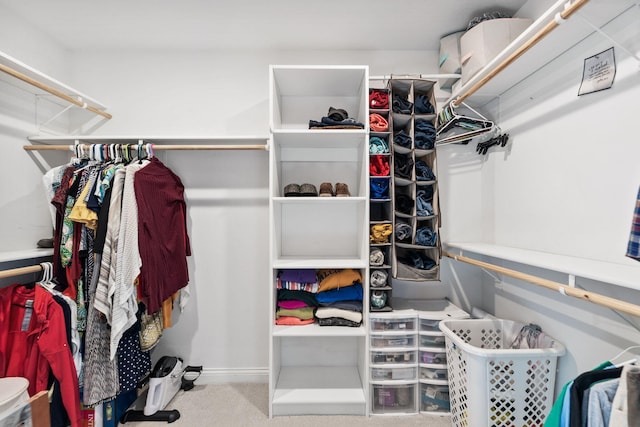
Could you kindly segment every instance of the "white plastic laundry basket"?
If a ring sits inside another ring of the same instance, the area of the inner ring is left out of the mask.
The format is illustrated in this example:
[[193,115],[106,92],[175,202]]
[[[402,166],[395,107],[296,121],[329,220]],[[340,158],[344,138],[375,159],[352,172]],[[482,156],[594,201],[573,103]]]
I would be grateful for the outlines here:
[[553,404],[557,358],[565,353],[564,345],[542,332],[538,338],[536,348],[510,349],[511,344],[524,325],[509,320],[493,319],[442,320],[439,325],[445,336],[449,380],[450,402],[452,425],[456,427],[541,427]]

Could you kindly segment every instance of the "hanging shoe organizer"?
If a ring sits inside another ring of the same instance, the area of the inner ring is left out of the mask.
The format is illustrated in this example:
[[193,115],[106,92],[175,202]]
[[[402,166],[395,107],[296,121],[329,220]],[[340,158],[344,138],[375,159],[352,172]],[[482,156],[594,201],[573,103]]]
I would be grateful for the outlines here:
[[392,216],[393,228],[391,254],[392,277],[399,280],[416,281],[426,281],[439,280],[439,268],[441,253],[441,244],[439,236],[440,219],[437,182],[435,141],[436,137],[436,106],[434,94],[434,81],[422,79],[402,78],[391,78],[388,83],[390,98],[389,125],[391,132],[391,180]]

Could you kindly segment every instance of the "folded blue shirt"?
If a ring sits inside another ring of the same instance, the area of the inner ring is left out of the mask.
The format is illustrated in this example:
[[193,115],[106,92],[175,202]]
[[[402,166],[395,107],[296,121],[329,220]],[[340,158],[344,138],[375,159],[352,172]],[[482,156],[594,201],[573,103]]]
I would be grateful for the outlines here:
[[327,291],[320,292],[316,294],[316,299],[319,303],[324,304],[338,301],[359,300],[363,300],[363,289],[361,283],[356,283],[356,284]]

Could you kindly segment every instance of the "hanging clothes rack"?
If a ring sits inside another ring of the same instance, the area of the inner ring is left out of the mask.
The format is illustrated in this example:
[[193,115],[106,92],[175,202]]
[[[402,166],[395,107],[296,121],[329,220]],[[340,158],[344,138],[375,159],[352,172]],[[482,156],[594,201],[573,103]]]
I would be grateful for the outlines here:
[[90,150],[92,145],[99,144],[107,145],[136,146],[140,144],[150,144],[154,151],[184,150],[182,151],[197,150],[269,150],[269,137],[251,136],[214,136],[210,137],[196,136],[174,136],[168,137],[148,136],[144,137],[128,136],[69,136],[47,137],[34,136],[28,138],[33,144],[23,146],[25,151],[75,151],[78,146],[86,151]]
[[16,268],[5,270],[0,270],[0,279],[15,277],[27,274],[40,272],[43,271],[42,265],[35,265],[29,266]]
[[[88,103],[86,98],[77,94],[77,97],[71,96],[58,89],[50,84],[45,83],[27,74],[27,73],[36,75],[50,81],[56,85],[70,91],[75,91],[58,82],[5,54],[0,51],[0,71],[5,73],[32,86],[44,91],[76,106],[90,111],[107,119],[111,119],[112,115]],[[19,71],[15,68],[21,68],[26,72]],[[7,64],[16,65],[14,68]]]
[[[228,144],[224,145],[220,144],[204,144],[182,145],[157,145],[153,144],[153,151],[172,150],[268,150],[268,145],[264,144],[253,145],[235,144]],[[74,151],[74,145],[26,145],[22,147],[27,151]],[[86,150],[90,150],[91,144],[80,144],[81,147]],[[137,144],[128,144],[134,146]]]
[[528,282],[551,290],[557,291],[564,295],[583,300],[612,309],[613,310],[626,313],[640,318],[640,306],[592,292],[580,289],[576,287],[566,285],[536,276],[509,269],[482,261],[445,251],[442,254],[457,261],[463,262],[480,267],[484,269],[496,272],[503,275]]

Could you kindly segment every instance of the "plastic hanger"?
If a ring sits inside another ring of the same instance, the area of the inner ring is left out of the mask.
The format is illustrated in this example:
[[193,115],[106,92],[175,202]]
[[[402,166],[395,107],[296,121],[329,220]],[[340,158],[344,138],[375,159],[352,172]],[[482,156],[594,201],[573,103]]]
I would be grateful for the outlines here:
[[50,291],[53,291],[55,287],[55,283],[53,281],[53,264],[50,262],[44,262],[39,264],[43,270],[43,274],[41,280],[37,283],[41,286]]
[[473,117],[460,114],[454,110],[452,103],[448,103],[438,115],[439,123],[436,135],[436,145],[442,145],[452,143],[467,143],[474,138],[491,132],[495,134],[496,130],[496,126],[493,121],[489,120],[474,109],[463,103],[463,105],[479,117]]
[[[640,349],[640,345],[635,345],[627,348],[623,350],[618,354],[614,357],[609,360],[612,363],[623,355],[631,350],[636,349]],[[618,365],[625,365],[630,363],[634,363],[637,361],[637,357],[627,361],[620,364]]]

